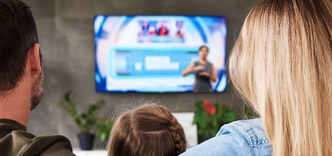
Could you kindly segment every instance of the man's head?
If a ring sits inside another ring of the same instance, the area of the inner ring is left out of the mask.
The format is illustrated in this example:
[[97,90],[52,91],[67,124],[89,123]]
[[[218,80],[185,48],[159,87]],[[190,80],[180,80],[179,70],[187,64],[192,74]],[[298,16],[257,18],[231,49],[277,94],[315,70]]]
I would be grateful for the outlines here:
[[0,74],[0,96],[4,96],[14,90],[25,77],[29,77],[28,83],[31,83],[31,109],[35,108],[42,96],[43,88],[42,90],[43,75],[41,67],[42,62],[41,59],[41,54],[39,49],[37,31],[35,22],[30,7],[21,1],[19,0],[0,0]]

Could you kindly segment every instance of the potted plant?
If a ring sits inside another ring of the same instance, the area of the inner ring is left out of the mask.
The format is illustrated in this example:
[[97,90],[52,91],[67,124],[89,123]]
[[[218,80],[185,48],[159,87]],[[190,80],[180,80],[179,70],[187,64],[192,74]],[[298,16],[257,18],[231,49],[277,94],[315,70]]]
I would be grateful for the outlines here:
[[110,119],[106,118],[100,118],[96,125],[96,133],[99,137],[99,138],[102,143],[104,148],[106,148],[110,134],[111,129],[113,125],[113,124]]
[[193,124],[196,124],[198,129],[198,139],[199,143],[200,143],[216,135],[222,125],[235,121],[239,119],[236,113],[229,109],[224,105],[217,102],[213,105],[211,104],[209,100],[205,100],[203,101],[197,101],[195,105],[196,110],[195,111],[194,117]]
[[97,122],[98,118],[96,114],[97,114],[99,110],[103,107],[104,103],[104,101],[102,100],[98,100],[94,103],[90,104],[86,112],[80,113],[78,111],[77,107],[71,98],[71,92],[67,92],[66,94],[65,92],[64,98],[59,102],[59,106],[65,111],[68,113],[80,130],[80,134],[78,134],[78,137],[80,145],[81,150],[92,150],[94,138],[95,136],[91,131],[95,126]]

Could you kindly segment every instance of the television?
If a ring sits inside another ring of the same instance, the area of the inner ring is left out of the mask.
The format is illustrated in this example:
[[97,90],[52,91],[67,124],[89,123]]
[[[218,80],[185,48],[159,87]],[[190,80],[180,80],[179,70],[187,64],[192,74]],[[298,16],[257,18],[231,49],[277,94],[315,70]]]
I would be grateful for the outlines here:
[[226,74],[226,37],[227,33],[226,18],[221,16],[186,16],[164,15],[116,15],[118,16],[97,15],[94,19],[95,57],[95,76],[96,90],[103,92],[192,92],[195,76],[193,73],[183,78],[182,72],[193,62],[199,59],[198,49],[201,45],[205,45],[209,47],[209,54],[207,59],[215,66],[217,72],[218,81],[212,84],[214,92],[221,92],[225,91],[227,83]]

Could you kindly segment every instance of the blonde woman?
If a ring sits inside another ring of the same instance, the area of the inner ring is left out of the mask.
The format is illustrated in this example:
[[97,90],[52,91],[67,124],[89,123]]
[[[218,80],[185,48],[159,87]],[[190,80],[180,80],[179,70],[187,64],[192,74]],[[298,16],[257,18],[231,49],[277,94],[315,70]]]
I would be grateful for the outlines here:
[[240,94],[256,111],[262,119],[258,119],[236,122],[222,127],[217,136],[189,150],[183,154],[192,156],[199,155],[209,156],[228,155],[263,155],[286,156],[332,156],[332,150],[332,35],[332,3],[328,0],[263,0],[254,7],[248,15],[229,61],[229,71],[232,82]]

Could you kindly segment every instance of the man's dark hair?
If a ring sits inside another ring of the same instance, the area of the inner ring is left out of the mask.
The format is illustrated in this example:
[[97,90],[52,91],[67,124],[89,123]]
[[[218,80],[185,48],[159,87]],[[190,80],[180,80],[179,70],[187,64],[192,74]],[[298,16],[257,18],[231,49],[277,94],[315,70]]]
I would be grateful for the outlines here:
[[27,59],[29,49],[34,46],[35,43],[38,43],[38,39],[36,25],[33,17],[32,12],[29,6],[23,2],[19,0],[0,0],[0,92],[12,90],[17,84],[23,76],[25,70]]
[[204,45],[203,45],[199,47],[199,51],[203,49],[204,48],[206,48],[208,52],[209,50],[208,46]]

